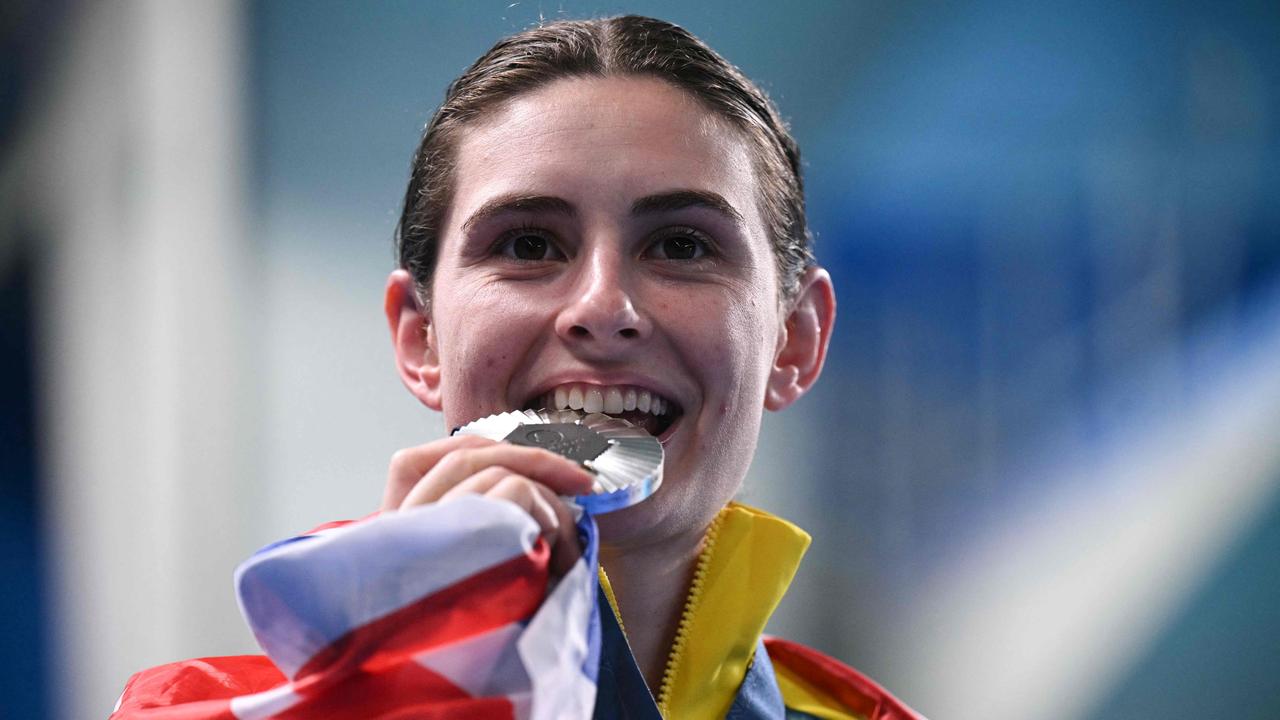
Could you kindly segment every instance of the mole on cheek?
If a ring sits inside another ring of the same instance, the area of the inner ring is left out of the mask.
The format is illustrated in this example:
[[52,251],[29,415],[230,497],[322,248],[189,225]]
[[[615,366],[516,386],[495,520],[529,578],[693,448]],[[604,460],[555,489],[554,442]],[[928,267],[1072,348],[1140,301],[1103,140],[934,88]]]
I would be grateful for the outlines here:
[[485,361],[485,368],[492,368],[495,363],[495,358],[488,356]]

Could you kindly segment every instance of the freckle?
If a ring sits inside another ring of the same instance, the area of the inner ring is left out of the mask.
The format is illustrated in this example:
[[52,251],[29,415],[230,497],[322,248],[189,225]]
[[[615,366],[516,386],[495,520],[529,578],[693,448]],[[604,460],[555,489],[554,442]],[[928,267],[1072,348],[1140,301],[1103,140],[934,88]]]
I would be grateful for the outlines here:
[[485,368],[492,368],[495,363],[495,359],[492,357],[488,357],[485,362]]

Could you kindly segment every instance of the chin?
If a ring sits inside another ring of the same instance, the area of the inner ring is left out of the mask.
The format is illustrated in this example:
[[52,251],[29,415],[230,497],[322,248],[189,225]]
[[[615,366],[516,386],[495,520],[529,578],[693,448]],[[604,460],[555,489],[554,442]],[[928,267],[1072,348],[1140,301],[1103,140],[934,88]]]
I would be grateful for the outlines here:
[[702,533],[714,517],[732,499],[732,492],[716,502],[702,497],[688,497],[689,492],[680,492],[682,482],[669,477],[653,496],[633,506],[596,517],[602,544],[615,547],[636,547],[655,544],[671,538],[693,532]]

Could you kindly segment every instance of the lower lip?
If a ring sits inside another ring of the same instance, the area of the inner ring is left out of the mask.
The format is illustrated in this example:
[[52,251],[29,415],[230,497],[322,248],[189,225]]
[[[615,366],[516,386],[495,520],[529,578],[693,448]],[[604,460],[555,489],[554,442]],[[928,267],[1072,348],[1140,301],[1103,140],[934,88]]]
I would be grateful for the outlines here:
[[683,413],[662,433],[658,437],[659,443],[665,446],[671,439],[683,420]]

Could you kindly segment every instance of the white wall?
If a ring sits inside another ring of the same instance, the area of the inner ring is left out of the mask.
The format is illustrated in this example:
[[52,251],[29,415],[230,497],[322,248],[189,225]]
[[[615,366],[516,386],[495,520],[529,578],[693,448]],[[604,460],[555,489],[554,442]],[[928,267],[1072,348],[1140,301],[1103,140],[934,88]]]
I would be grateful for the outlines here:
[[[315,236],[345,232],[339,221],[318,212],[304,219],[255,213],[249,196],[245,20],[237,3],[171,3],[160,0],[134,0],[110,4],[85,4],[75,13],[40,102],[5,170],[23,176],[23,202],[48,245],[40,250],[42,454],[48,485],[46,525],[52,556],[59,718],[103,717],[131,673],[143,667],[193,656],[253,652],[254,645],[238,614],[231,581],[234,566],[259,546],[331,519],[364,515],[378,503],[387,458],[396,448],[441,436],[439,421],[405,394],[394,374],[379,298],[391,255],[375,249],[353,258],[316,249]],[[390,228],[363,228],[372,247],[387,248]]]

